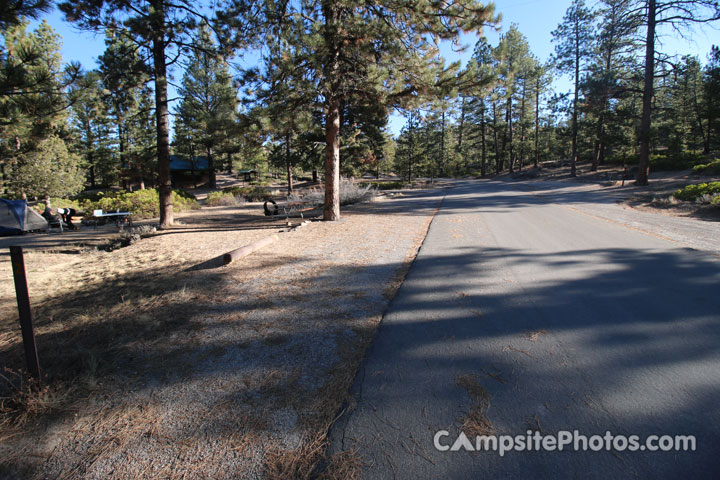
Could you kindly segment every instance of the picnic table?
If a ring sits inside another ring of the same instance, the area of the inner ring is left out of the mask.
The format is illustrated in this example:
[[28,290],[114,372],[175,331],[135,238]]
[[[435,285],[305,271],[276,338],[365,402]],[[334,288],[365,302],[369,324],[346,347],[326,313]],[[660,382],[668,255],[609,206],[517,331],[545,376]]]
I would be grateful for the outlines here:
[[306,215],[311,216],[309,213],[319,208],[319,205],[309,201],[293,201],[277,202],[271,199],[264,202],[263,208],[266,216],[284,216],[285,218],[294,217],[304,218]]
[[104,212],[101,210],[94,210],[93,213],[92,218],[94,221],[95,228],[99,222],[105,223],[109,220],[114,221],[117,226],[120,227],[124,224],[132,225],[132,212],[121,212],[118,210],[114,212]]

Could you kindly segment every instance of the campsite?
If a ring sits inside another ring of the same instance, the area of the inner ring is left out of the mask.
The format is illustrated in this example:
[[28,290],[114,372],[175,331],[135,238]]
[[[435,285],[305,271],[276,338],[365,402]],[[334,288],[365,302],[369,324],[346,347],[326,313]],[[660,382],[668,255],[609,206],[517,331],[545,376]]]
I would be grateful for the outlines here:
[[0,199],[0,236],[11,235],[20,235],[24,233],[38,231],[45,231],[49,229],[49,225],[47,221],[33,209],[28,206],[26,201],[20,200],[12,200]]
[[714,0],[412,1],[324,1],[7,0],[0,15],[0,479],[202,479],[294,480],[536,478],[716,478],[720,467],[720,296],[720,51],[714,34],[720,24],[720,5]]

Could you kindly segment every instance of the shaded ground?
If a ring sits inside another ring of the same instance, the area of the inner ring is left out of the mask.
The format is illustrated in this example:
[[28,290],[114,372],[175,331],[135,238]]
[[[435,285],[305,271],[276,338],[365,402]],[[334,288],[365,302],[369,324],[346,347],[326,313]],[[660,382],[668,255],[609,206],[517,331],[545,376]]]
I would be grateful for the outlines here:
[[[183,478],[261,477],[264,471],[295,478],[299,469],[321,459],[308,455],[308,446],[316,444],[342,403],[365,347],[423,237],[443,191],[425,191],[344,209],[344,218],[338,223],[318,223],[281,235],[280,241],[224,268],[211,260],[232,249],[285,229],[285,222],[265,219],[257,206],[237,208],[216,207],[178,216],[183,224],[115,252],[85,250],[78,254],[32,250],[26,260],[37,330],[37,343],[46,386],[42,393],[26,396],[3,383],[3,413],[0,437],[0,477],[19,478]],[[4,367],[16,371],[23,366],[8,256],[0,256],[0,356]],[[3,376],[13,381],[13,373],[5,369]]]

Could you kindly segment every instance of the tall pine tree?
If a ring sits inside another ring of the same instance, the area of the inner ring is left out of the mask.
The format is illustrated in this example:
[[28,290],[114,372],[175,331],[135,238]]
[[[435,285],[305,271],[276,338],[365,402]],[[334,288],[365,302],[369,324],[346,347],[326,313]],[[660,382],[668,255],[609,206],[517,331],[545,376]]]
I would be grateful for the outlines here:
[[340,172],[340,133],[342,105],[350,96],[367,104],[377,103],[391,107],[429,92],[438,78],[445,84],[453,82],[459,64],[442,76],[435,73],[443,67],[436,59],[435,41],[441,39],[455,40],[461,31],[478,30],[493,20],[493,6],[484,6],[473,0],[461,0],[450,3],[440,3],[424,0],[410,3],[387,0],[363,4],[346,0],[304,0],[296,3],[276,2],[270,12],[275,27],[269,34],[280,36],[297,47],[294,52],[293,75],[319,78],[319,93],[323,97],[325,134],[325,191],[324,220],[336,220],[340,218],[339,180]]
[[[159,185],[160,227],[172,226],[174,217],[173,212],[170,170],[168,86],[168,68],[183,54],[196,48],[189,38],[199,23],[209,25],[213,22],[192,2],[185,0],[172,1],[166,0],[65,0],[58,5],[69,21],[84,29],[99,32],[121,25],[138,47],[147,51],[154,83],[156,130],[157,176]],[[232,9],[226,11],[221,4],[216,11],[223,14],[223,24],[232,20],[237,25],[242,23],[247,9],[243,0],[236,0]],[[236,28],[242,34],[248,34],[246,29]]]
[[594,15],[585,5],[584,0],[573,0],[562,21],[552,33],[554,42],[556,42],[555,52],[556,66],[561,73],[571,73],[573,80],[573,96],[571,116],[571,175],[575,177],[578,157],[578,128],[579,98],[581,75],[584,71],[594,47]]
[[639,132],[640,152],[636,185],[648,185],[650,163],[650,149],[656,58],[656,44],[658,36],[658,28],[667,25],[679,32],[693,24],[710,22],[720,19],[720,3],[716,0],[636,0],[630,10],[629,15],[637,16],[639,24],[643,25],[645,29],[645,45],[642,106],[642,111]]
[[209,28],[201,24],[193,41],[195,47],[187,65],[179,92],[181,100],[177,110],[177,119],[181,129],[208,159],[209,173],[209,188],[216,189],[216,173],[215,160],[228,131],[235,122],[238,100],[227,63],[217,51],[217,45]]

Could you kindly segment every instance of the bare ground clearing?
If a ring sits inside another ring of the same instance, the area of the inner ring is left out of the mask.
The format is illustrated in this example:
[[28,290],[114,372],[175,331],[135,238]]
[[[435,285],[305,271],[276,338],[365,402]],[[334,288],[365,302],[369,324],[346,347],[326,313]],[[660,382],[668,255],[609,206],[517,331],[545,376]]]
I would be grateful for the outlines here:
[[[322,459],[323,436],[345,397],[364,351],[420,243],[443,194],[435,189],[346,208],[340,223],[314,222],[305,228],[282,234],[278,242],[226,267],[210,260],[228,251],[285,229],[285,223],[261,218],[258,206],[208,208],[179,216],[184,224],[114,252],[57,247],[50,251],[32,250],[25,256],[37,329],[37,342],[46,385],[40,394],[25,396],[4,384],[0,437],[0,477],[39,478],[297,478]],[[0,257],[0,354],[3,366],[16,371],[24,366],[8,256]],[[344,454],[330,468],[349,468],[353,456]]]

